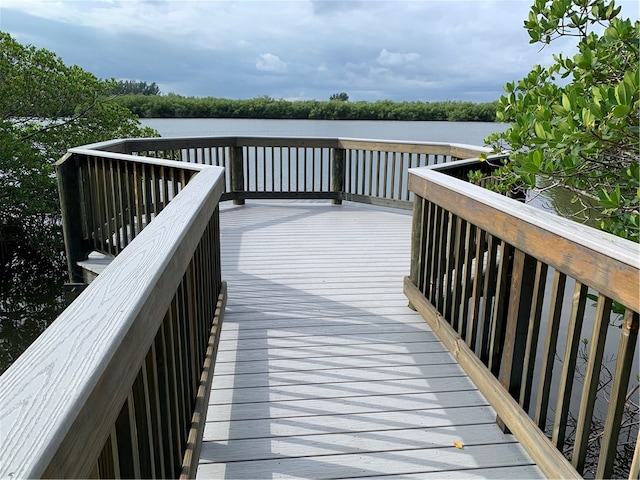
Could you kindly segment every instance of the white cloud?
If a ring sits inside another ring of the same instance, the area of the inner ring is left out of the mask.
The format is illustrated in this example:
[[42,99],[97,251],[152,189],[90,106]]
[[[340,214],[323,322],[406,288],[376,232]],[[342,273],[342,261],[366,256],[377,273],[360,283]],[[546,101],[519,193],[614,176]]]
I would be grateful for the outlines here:
[[284,62],[277,56],[270,53],[260,54],[260,59],[256,63],[256,69],[260,71],[270,72],[277,73],[282,73],[286,72],[287,68],[287,64]]
[[384,47],[377,58],[377,62],[382,65],[387,66],[394,66],[403,65],[409,63],[414,62],[420,59],[420,54],[416,53],[396,53],[390,52]]
[[[503,93],[502,86],[507,82],[524,77],[535,63],[548,64],[552,49],[531,45],[523,24],[533,0],[347,0],[1,0],[2,28],[19,41],[54,51],[68,64],[76,64],[102,78],[132,78],[158,83],[164,91],[190,96],[217,96],[231,98],[255,98],[261,96],[326,99],[337,91],[345,91],[354,99],[429,100],[450,99],[495,100]],[[624,15],[637,15],[637,2],[622,1]]]

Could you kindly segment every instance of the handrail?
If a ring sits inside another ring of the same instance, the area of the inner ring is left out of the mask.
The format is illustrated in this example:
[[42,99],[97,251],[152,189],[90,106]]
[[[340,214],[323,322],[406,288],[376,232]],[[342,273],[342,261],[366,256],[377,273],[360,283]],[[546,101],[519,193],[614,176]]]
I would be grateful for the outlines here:
[[[216,348],[226,295],[220,269],[218,204],[223,190],[223,168],[182,165],[183,171],[195,173],[170,200],[118,255],[113,261],[0,378],[0,476],[4,478],[68,477],[175,477],[181,473],[191,429],[202,429],[202,425],[192,425],[191,414],[201,392],[198,385],[208,377],[202,366],[210,364]],[[58,166],[63,171],[79,170],[75,177],[89,181],[76,187],[88,194],[110,178],[115,187],[114,174],[122,164],[133,160],[119,155],[77,149],[62,159]],[[101,158],[104,176],[101,180],[85,174],[97,156]],[[163,162],[138,159],[154,168],[177,167]],[[110,199],[119,191],[102,192],[102,199]]]
[[488,152],[486,148],[454,143],[397,141],[365,139],[312,137],[221,136],[211,137],[132,139],[98,144],[97,148],[125,153],[196,163],[223,166],[228,172],[223,200],[231,200],[240,205],[247,199],[329,199],[337,204],[345,200],[411,209],[413,197],[407,187],[407,172],[409,168],[439,164],[472,157]]
[[[410,301],[432,325],[497,411],[501,423],[513,432],[548,476],[574,476],[583,471],[587,456],[599,455],[596,477],[604,478],[611,476],[629,380],[634,372],[634,352],[637,342],[640,280],[640,258],[637,244],[531,207],[427,168],[410,171],[409,187],[415,193],[411,275],[405,281],[405,291]],[[602,442],[599,452],[590,452],[588,447],[605,342],[614,301],[625,307]],[[587,328],[590,314],[593,318],[584,385],[579,400],[571,392],[579,388],[575,376],[583,326]],[[567,423],[571,405],[579,404],[575,439],[567,445]],[[553,380],[557,383],[558,399],[555,406],[549,407],[549,396]],[[572,464],[568,463],[556,448],[561,450],[572,446]],[[563,358],[562,366],[553,367],[556,353]],[[589,298],[597,298],[595,310],[590,311]],[[574,292],[572,300],[564,297],[571,287]],[[549,315],[547,325],[542,322],[543,314]],[[566,347],[557,340],[565,337]],[[550,442],[543,435],[550,433]]]

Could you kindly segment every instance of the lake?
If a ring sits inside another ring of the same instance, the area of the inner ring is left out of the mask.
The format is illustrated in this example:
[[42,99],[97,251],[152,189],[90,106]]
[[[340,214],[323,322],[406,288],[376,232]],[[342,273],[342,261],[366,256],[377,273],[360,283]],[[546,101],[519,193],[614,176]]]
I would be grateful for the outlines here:
[[141,119],[142,124],[155,129],[164,137],[187,136],[271,136],[336,137],[385,140],[424,141],[461,143],[480,146],[484,145],[484,138],[493,133],[505,131],[509,125],[502,123],[472,122],[424,122],[388,121],[328,120],[275,120],[253,119]]

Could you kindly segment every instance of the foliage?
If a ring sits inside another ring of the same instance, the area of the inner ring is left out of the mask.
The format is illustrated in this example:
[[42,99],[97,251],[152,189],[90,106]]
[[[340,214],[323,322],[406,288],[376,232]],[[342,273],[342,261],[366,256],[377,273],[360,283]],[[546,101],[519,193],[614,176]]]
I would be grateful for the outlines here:
[[111,88],[110,93],[115,94],[123,94],[146,95],[159,95],[160,91],[159,86],[154,82],[150,84],[143,81],[127,80],[123,81],[121,80],[115,82],[113,88]]
[[284,119],[353,120],[448,121],[476,121],[491,122],[495,121],[496,111],[495,103],[479,103],[455,101],[435,102],[394,102],[387,100],[372,102],[359,101],[353,102],[331,100],[327,101],[310,100],[298,101],[279,100],[265,96],[252,99],[235,100],[211,97],[198,98],[170,94],[159,96],[127,95],[120,96],[115,100],[142,118],[239,118]]
[[639,51],[640,22],[618,18],[620,10],[612,0],[535,0],[525,24],[532,43],[539,42],[546,46],[562,37],[576,37],[578,51],[574,56],[554,55],[554,63],[546,69],[537,64],[523,80],[507,84],[497,107],[497,120],[511,122],[510,128],[487,139],[496,151],[507,149],[511,150],[507,164],[499,170],[504,185],[522,184],[526,189],[549,188],[560,185],[574,192],[576,200],[595,205],[600,228],[637,242],[640,228],[639,215],[640,202],[639,133],[640,94]]
[[75,66],[66,66],[59,57],[49,51],[31,46],[23,46],[6,33],[0,31],[0,179],[0,264],[2,269],[20,251],[26,255],[40,254],[58,260],[62,249],[57,188],[53,164],[71,147],[113,138],[145,135],[150,136],[156,133],[149,129],[141,129],[140,124],[130,111],[112,102],[107,93],[114,88],[114,81],[103,81]]
[[332,94],[329,99],[331,101],[341,101],[346,102],[350,99],[349,98],[348,94],[346,92],[342,92],[340,93]]
[[[595,413],[591,419],[589,439],[585,459],[583,474],[584,478],[594,478],[597,471],[599,457],[605,430],[606,409],[611,400],[611,391],[614,384],[615,357],[603,358],[598,379],[595,403]],[[640,388],[640,379],[637,374],[630,381],[629,388],[625,398],[613,466],[612,478],[629,478],[630,468],[632,463],[638,432],[640,409],[637,393]],[[585,381],[589,358],[589,338],[583,338],[577,356],[577,361],[575,369],[576,389],[582,389]],[[579,421],[575,413],[570,411],[567,421],[567,427],[563,454],[568,458],[572,458]],[[548,434],[553,434],[549,429]]]

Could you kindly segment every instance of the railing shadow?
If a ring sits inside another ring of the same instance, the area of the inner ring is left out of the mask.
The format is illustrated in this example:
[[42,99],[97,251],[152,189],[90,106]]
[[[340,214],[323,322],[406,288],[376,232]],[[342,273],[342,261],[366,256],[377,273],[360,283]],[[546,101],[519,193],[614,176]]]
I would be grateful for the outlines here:
[[[468,380],[451,355],[444,350],[416,313],[407,307],[400,282],[366,282],[366,274],[353,272],[369,291],[367,303],[343,296],[340,284],[353,286],[349,278],[336,278],[336,270],[345,271],[334,259],[344,253],[344,245],[361,243],[363,236],[375,239],[379,248],[357,254],[360,265],[376,265],[395,279],[404,269],[401,263],[385,266],[385,251],[403,249],[408,262],[408,242],[393,242],[375,235],[385,227],[352,235],[359,227],[351,225],[346,233],[342,220],[332,224],[321,218],[336,207],[301,204],[269,207],[269,218],[265,218],[263,205],[248,204],[239,211],[225,209],[221,212],[223,275],[230,285],[225,327],[228,334],[221,339],[201,463],[217,462],[216,475],[224,471],[224,478],[241,478],[261,472],[265,477],[292,474],[295,469],[321,476],[337,472],[348,477],[382,475],[392,463],[397,472],[461,469],[460,459],[445,460],[456,439],[467,438],[470,459],[488,444],[512,444],[512,436],[502,434],[495,424],[495,413]],[[298,221],[322,225],[325,234],[313,229],[296,238],[276,236],[289,223],[299,230]],[[359,468],[349,464],[348,455],[371,456],[374,466]],[[262,258],[254,257],[248,243],[259,243],[263,238]],[[324,241],[308,239],[311,250],[298,243],[318,234],[326,235]],[[405,217],[405,232],[394,232],[395,238],[407,238],[410,220]],[[334,261],[323,271],[308,270],[329,259]],[[320,242],[325,248],[309,262],[309,256]],[[426,427],[439,430],[434,438],[423,433]],[[262,272],[260,264],[266,256],[272,259]],[[333,408],[341,409],[338,417],[326,414]],[[428,448],[439,460],[424,458]],[[343,443],[345,428],[353,444]],[[343,206],[364,216],[369,212]],[[251,466],[237,462],[251,458]],[[269,247],[283,243],[275,252]],[[273,271],[272,264],[280,264],[280,269]]]

